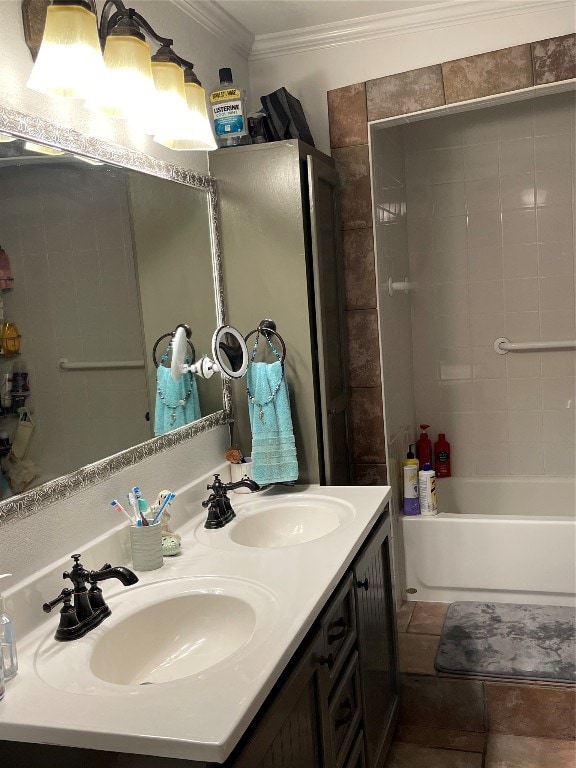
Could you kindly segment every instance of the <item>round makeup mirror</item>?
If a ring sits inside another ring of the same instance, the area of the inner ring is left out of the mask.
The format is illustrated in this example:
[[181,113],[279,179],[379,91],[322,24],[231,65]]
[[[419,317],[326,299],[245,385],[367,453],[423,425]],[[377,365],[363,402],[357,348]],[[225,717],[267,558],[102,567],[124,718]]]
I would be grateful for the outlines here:
[[212,354],[222,376],[232,379],[242,378],[246,372],[248,364],[248,350],[244,337],[236,328],[226,325],[218,328],[213,335],[212,344]]
[[212,337],[212,352],[213,360],[204,355],[197,363],[190,365],[185,362],[187,350],[187,338],[186,326],[177,326],[173,339],[172,346],[171,376],[173,380],[178,381],[184,372],[189,371],[205,379],[209,378],[218,371],[224,379],[238,379],[245,375],[248,364],[248,350],[243,335],[235,328],[227,325],[218,327]]

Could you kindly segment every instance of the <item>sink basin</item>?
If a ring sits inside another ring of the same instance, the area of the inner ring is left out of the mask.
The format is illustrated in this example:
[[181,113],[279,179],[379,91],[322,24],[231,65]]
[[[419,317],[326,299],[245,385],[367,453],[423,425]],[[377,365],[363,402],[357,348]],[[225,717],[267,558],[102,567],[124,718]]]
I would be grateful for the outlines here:
[[79,641],[72,643],[58,643],[53,640],[54,627],[41,644],[35,656],[35,666],[40,677],[53,687],[77,693],[120,695],[122,691],[146,693],[159,684],[174,684],[193,675],[209,679],[211,675],[226,675],[228,668],[246,655],[259,653],[271,632],[279,609],[275,595],[265,588],[246,579],[221,576],[197,576],[170,580],[123,589],[107,601],[112,610],[112,616]]
[[206,670],[235,653],[247,643],[252,635],[256,624],[256,615],[250,604],[244,600],[219,593],[182,595],[143,609],[121,621],[104,634],[95,647],[91,659],[91,670],[99,679],[122,685],[137,685],[168,682]]
[[288,496],[279,498],[247,503],[238,507],[236,520],[224,529],[228,538],[232,542],[246,547],[265,548],[277,548],[299,545],[319,539],[331,533],[350,520],[354,514],[353,507],[345,502],[329,498],[301,495],[292,499]]

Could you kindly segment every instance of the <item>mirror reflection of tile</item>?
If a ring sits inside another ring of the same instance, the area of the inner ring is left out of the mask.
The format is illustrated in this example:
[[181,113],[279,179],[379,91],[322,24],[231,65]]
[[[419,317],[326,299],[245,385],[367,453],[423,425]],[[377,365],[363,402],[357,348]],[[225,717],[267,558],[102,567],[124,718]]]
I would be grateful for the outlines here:
[[[0,243],[10,258],[14,278],[13,287],[2,294],[5,318],[16,323],[21,335],[20,354],[0,356],[0,373],[27,372],[30,390],[25,406],[34,414],[34,432],[26,458],[24,488],[30,488],[152,438],[156,395],[156,371],[150,354],[155,339],[184,321],[192,326],[194,343],[200,354],[208,353],[217,315],[212,262],[208,203],[206,191],[152,176],[107,165],[90,165],[69,156],[50,156],[26,151],[21,141],[0,143]],[[221,382],[199,381],[200,414],[207,415],[222,410]],[[62,371],[60,361],[97,363],[104,361],[119,363],[118,369]],[[1,408],[0,427],[12,442],[19,419],[7,408]]]

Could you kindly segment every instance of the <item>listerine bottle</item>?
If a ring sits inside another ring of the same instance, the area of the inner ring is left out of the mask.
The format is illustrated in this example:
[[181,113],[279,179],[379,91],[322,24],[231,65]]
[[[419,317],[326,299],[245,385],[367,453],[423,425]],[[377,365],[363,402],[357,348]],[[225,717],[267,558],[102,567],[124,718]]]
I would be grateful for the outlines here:
[[219,70],[220,86],[210,94],[210,100],[213,116],[215,135],[219,147],[227,147],[250,142],[247,123],[245,90],[236,86],[232,78],[232,72],[230,68],[223,68]]

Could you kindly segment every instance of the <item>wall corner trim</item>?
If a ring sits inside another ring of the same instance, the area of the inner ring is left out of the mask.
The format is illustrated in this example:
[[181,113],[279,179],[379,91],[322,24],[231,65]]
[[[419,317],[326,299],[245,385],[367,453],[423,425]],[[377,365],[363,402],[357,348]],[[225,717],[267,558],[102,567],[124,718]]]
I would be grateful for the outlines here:
[[232,49],[246,59],[250,56],[255,38],[253,34],[243,27],[234,19],[211,0],[206,0],[200,3],[190,0],[171,0],[171,2],[196,22],[219,39],[229,44]]

